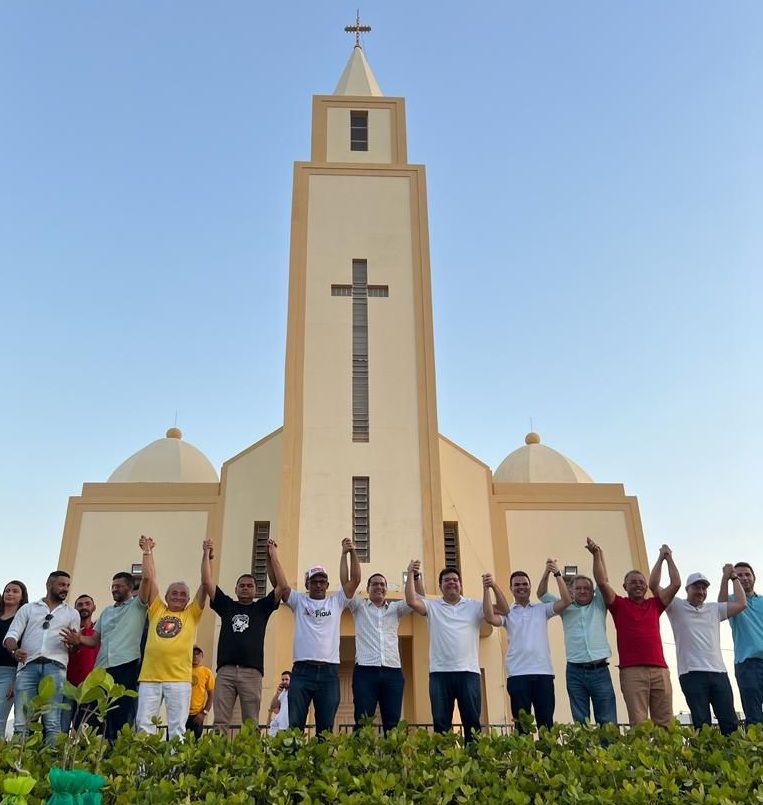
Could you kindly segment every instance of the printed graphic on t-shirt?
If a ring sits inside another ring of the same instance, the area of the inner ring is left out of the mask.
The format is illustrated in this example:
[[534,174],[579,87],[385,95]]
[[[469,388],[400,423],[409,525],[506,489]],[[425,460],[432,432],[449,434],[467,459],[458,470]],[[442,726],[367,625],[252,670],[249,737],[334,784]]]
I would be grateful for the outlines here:
[[308,607],[305,608],[306,614],[314,616],[316,618],[321,618],[331,616],[333,610],[322,607],[316,607],[313,611]]
[[249,628],[250,623],[248,614],[239,613],[234,615],[232,618],[232,630],[236,633],[242,633]]
[[158,622],[156,628],[156,634],[161,638],[172,638],[178,635],[182,629],[183,624],[181,619],[175,616],[171,616],[167,615],[162,617]]

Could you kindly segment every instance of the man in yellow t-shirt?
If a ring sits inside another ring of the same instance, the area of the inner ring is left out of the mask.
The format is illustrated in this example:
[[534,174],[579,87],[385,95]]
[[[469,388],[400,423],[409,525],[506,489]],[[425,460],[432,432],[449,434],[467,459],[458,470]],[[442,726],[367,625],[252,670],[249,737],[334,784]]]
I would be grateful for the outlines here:
[[198,740],[202,736],[204,720],[212,707],[215,687],[215,676],[211,669],[203,665],[203,650],[198,646],[193,646],[192,688],[190,708],[185,730],[191,730]]
[[[192,654],[197,628],[207,597],[205,585],[200,585],[195,597],[190,603],[190,589],[184,582],[173,582],[166,590],[166,602],[159,596],[153,555],[154,539],[142,536],[139,543],[143,553],[143,581],[149,585],[148,629],[146,646],[140,674],[136,726],[137,732],[156,733],[156,727],[152,720],[158,716],[163,701],[167,716],[168,738],[183,737],[191,699],[192,675]],[[202,572],[210,559],[212,540],[203,540]]]

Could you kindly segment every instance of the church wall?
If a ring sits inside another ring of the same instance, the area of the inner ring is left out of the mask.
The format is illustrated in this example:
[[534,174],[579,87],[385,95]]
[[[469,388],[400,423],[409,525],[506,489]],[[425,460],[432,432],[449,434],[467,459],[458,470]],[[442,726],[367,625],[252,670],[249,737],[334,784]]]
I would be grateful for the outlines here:
[[[305,338],[299,570],[317,562],[328,564],[332,572],[337,563],[341,538],[351,534],[351,478],[357,475],[370,477],[371,563],[363,572],[380,571],[399,584],[409,554],[421,552],[422,526],[417,357],[410,345],[416,342],[412,260],[410,186],[407,176],[316,175],[310,176],[305,303]],[[368,298],[369,340],[369,392],[370,442],[353,444],[351,411],[352,299],[331,296],[331,284],[351,284],[352,258],[368,259],[368,283],[389,285],[389,298]]]
[[[328,108],[327,113],[327,124],[326,161],[331,162],[368,163],[390,163],[392,159],[392,117],[389,109],[368,108],[368,151],[351,151],[350,146],[350,108]],[[361,103],[355,108],[364,109],[364,105]]]

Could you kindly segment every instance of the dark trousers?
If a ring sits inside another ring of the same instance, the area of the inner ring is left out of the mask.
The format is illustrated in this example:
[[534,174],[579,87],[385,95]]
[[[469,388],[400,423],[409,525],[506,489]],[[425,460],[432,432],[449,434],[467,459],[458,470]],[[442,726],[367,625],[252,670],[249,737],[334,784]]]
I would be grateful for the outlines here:
[[195,736],[197,740],[201,738],[203,733],[203,723],[201,724],[197,723],[194,715],[189,714],[185,727],[186,731],[191,731]]
[[378,704],[385,734],[399,723],[401,714],[404,685],[404,678],[401,669],[379,666],[368,666],[356,665],[353,672],[352,687],[353,692],[355,727],[358,728],[362,719],[368,716],[373,717]]
[[[124,724],[134,725],[137,703],[137,698],[124,696],[119,698],[107,713],[104,732],[106,739],[113,743]],[[116,683],[123,685],[129,690],[137,691],[140,665],[140,658],[133,661],[106,669]]]
[[578,664],[568,662],[566,668],[566,685],[571,707],[573,721],[584,723],[588,721],[592,704],[595,721],[600,725],[607,723],[616,723],[617,719],[616,708],[616,698],[609,668],[606,664],[597,668],[585,668]]
[[429,688],[434,730],[437,734],[452,731],[454,703],[458,703],[466,743],[471,742],[473,732],[480,732],[481,696],[481,676],[477,673],[465,671],[455,671],[451,672],[431,672],[429,678]]
[[734,707],[732,690],[727,673],[694,671],[679,675],[679,682],[690,710],[693,727],[698,728],[705,724],[712,724],[710,710],[711,705],[717,719],[722,734],[727,735],[734,731],[739,725]]
[[735,665],[735,672],[745,717],[747,724],[758,723],[763,723],[763,659],[757,658],[751,658]]
[[539,728],[544,726],[550,729],[553,724],[553,717],[555,705],[554,676],[541,674],[527,674],[507,677],[507,688],[510,698],[512,716],[514,720],[515,728],[519,733],[529,731],[521,726],[520,714],[523,710],[528,716],[534,711],[536,723]]
[[336,712],[340,701],[340,689],[338,671],[339,665],[328,663],[301,661],[294,662],[288,696],[289,716],[289,728],[305,729],[310,702],[314,704],[316,734],[333,729]]

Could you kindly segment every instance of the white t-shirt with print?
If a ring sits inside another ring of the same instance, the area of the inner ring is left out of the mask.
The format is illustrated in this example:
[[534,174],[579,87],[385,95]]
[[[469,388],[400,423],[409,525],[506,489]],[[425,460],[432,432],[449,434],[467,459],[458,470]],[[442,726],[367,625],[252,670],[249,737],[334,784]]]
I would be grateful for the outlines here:
[[292,589],[286,602],[287,606],[295,613],[295,631],[293,649],[293,662],[309,660],[335,664],[339,665],[340,625],[342,612],[347,605],[349,600],[342,589],[321,600],[312,599],[307,594],[298,592]]

